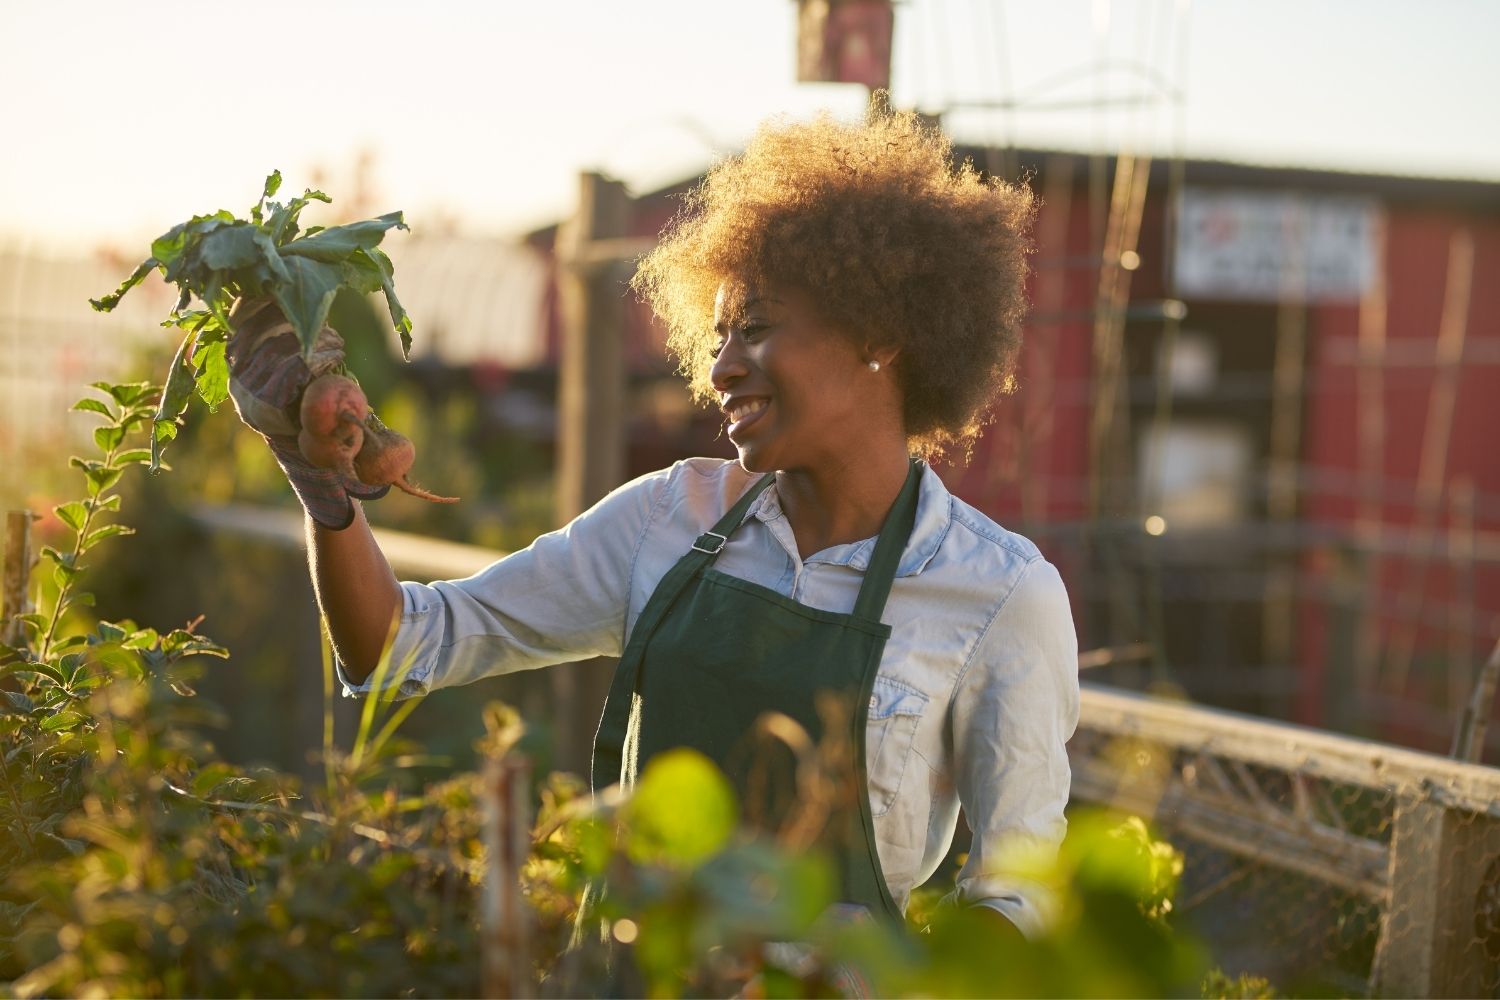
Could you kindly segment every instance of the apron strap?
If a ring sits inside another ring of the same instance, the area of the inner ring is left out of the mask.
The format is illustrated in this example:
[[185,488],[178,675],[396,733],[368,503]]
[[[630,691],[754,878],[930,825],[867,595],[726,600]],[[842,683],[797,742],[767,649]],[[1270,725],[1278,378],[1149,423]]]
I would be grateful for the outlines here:
[[[632,728],[630,718],[635,710],[644,645],[690,582],[697,577],[704,567],[715,560],[755,499],[774,482],[774,474],[767,474],[749,488],[712,529],[698,536],[690,548],[661,579],[640,615],[611,682],[595,737],[591,765],[592,785],[595,791],[619,781],[627,781],[634,772],[635,747],[627,745]],[[627,759],[632,764],[628,771],[622,766]]]
[[691,552],[704,553],[704,558],[694,560],[700,563],[713,561],[727,542],[729,536],[738,528],[750,506],[775,480],[775,473],[768,473],[755,483],[746,492],[710,530],[698,536],[691,548]]
[[853,616],[875,623],[879,623],[893,583],[899,563],[914,524],[923,465],[920,461],[913,459],[904,485],[884,523],[868,566],[853,611]]

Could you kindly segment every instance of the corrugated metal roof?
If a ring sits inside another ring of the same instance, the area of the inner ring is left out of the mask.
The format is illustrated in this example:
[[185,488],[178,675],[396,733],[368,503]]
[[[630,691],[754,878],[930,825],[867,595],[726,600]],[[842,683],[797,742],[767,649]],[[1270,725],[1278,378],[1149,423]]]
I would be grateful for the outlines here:
[[510,368],[532,367],[545,361],[546,343],[544,306],[549,263],[532,247],[497,240],[460,237],[397,237],[387,247],[396,269],[395,280],[400,299],[414,322],[412,357],[431,356],[450,364],[491,362]]

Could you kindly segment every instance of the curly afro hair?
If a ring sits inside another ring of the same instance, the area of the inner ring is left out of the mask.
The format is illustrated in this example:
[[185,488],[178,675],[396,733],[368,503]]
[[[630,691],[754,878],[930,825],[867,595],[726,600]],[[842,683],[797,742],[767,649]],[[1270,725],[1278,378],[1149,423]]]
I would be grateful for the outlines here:
[[733,277],[758,285],[799,286],[817,299],[824,321],[862,344],[898,347],[897,373],[903,392],[905,429],[914,452],[933,458],[954,444],[966,449],[978,434],[995,398],[1011,387],[1027,300],[1025,286],[1036,202],[1028,188],[982,177],[969,161],[954,167],[950,141],[916,115],[882,109],[860,124],[839,123],[826,114],[809,123],[764,123],[741,154],[716,164],[687,198],[658,245],[640,263],[631,285],[667,325],[667,344],[698,399],[715,399],[708,375],[719,337],[713,328],[713,304],[720,281]]

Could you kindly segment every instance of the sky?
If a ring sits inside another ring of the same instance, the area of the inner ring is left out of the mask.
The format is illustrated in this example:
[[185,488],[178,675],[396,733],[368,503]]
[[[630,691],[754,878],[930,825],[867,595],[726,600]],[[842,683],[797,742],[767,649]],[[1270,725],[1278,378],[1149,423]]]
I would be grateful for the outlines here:
[[[0,245],[73,251],[132,249],[192,213],[249,207],[270,168],[282,170],[288,190],[320,184],[338,199],[352,198],[361,159],[371,212],[402,208],[415,227],[503,237],[554,221],[572,210],[579,170],[602,170],[640,192],[690,175],[736,147],[769,116],[858,115],[866,96],[856,85],[798,84],[794,77],[794,0],[575,0],[571,2],[340,0],[264,0],[253,5],[161,0],[0,0],[0,75],[7,153],[0,157]],[[1081,150],[1132,147],[1203,158],[1500,181],[1500,59],[1500,4],[1489,0],[1196,0],[903,0],[897,8],[892,89],[896,105],[940,112],[955,138]]]

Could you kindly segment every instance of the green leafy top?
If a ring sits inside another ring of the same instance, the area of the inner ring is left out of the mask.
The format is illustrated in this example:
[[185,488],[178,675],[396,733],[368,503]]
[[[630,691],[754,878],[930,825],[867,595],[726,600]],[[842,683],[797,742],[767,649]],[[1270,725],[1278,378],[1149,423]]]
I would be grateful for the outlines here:
[[[212,409],[227,398],[229,377],[224,352],[230,335],[229,314],[237,298],[271,296],[294,328],[305,353],[309,356],[338,291],[344,288],[363,294],[383,292],[405,356],[409,356],[412,322],[395,294],[392,262],[378,246],[388,229],[407,229],[400,211],[343,226],[299,228],[298,215],[311,201],[332,202],[325,193],[311,189],[285,203],[269,200],[281,187],[280,171],[272,171],[247,221],[224,210],[191,218],[152,241],[150,255],[110,294],[90,302],[95,310],[108,312],[155,268],[180,289],[180,297],[164,325],[186,330],[165,384],[152,435],[152,469],[159,467],[162,446],[175,436],[179,418],[194,389]],[[196,297],[204,309],[187,308]]]

